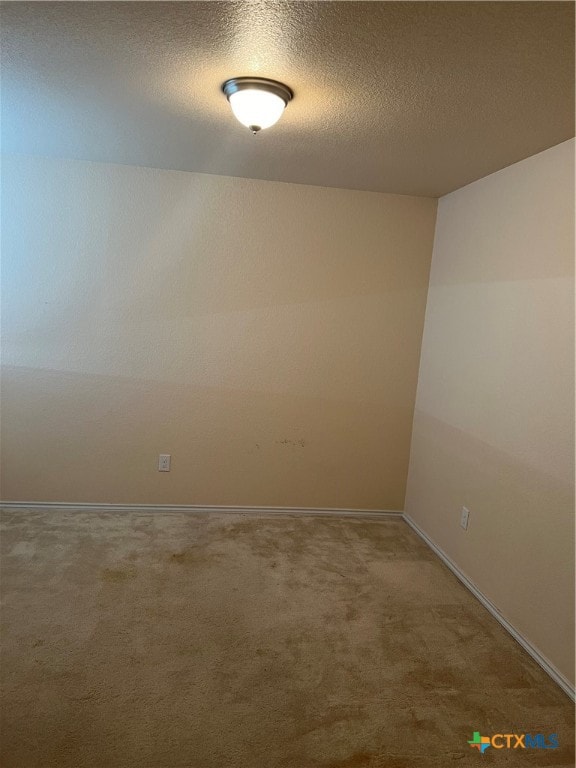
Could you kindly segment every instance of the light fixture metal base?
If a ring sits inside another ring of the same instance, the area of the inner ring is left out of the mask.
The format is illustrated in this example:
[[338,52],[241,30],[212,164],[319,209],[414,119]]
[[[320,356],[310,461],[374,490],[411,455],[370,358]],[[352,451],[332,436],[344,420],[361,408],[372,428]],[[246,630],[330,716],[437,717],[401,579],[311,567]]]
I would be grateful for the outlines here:
[[293,91],[287,86],[280,82],[264,78],[254,77],[236,77],[229,79],[223,83],[222,90],[228,99],[232,94],[242,90],[251,89],[263,90],[274,94],[282,99],[286,105],[293,97]]

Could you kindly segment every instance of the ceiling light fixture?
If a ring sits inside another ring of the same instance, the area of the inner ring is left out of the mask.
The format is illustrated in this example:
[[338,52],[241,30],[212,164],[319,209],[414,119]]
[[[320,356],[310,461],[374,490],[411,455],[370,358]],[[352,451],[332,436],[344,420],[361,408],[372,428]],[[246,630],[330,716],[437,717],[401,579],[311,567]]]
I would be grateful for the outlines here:
[[238,120],[255,134],[262,129],[272,126],[279,120],[287,104],[294,97],[291,89],[279,82],[262,78],[252,77],[230,78],[222,85],[222,89],[228,100],[234,114]]

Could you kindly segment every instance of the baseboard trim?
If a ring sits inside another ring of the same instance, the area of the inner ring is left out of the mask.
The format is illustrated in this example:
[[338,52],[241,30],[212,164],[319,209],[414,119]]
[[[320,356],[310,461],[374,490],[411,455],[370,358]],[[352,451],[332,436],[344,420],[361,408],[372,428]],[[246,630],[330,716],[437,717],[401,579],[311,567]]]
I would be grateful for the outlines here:
[[306,516],[324,516],[378,518],[392,518],[403,519],[403,512],[394,510],[380,510],[337,508],[273,507],[275,506],[229,506],[207,505],[158,505],[136,504],[87,503],[22,501],[0,501],[0,509],[61,510],[123,512],[187,512],[191,513],[214,512],[237,514],[284,514]]
[[565,676],[550,662],[511,624],[502,615],[497,608],[460,569],[442,549],[427,535],[408,514],[395,510],[372,510],[368,509],[247,506],[189,505],[114,504],[106,503],[86,503],[22,501],[0,501],[0,509],[7,509],[100,511],[111,512],[184,512],[191,513],[214,512],[237,514],[259,514],[345,517],[371,519],[402,519],[434,552],[460,581],[518,643],[572,700],[576,699],[576,689]]
[[410,516],[404,513],[403,517],[406,522],[415,532],[433,551],[459,580],[536,662],[573,701],[576,697],[575,686],[549,661],[509,622],[504,618],[497,608],[460,569],[451,559],[418,525]]

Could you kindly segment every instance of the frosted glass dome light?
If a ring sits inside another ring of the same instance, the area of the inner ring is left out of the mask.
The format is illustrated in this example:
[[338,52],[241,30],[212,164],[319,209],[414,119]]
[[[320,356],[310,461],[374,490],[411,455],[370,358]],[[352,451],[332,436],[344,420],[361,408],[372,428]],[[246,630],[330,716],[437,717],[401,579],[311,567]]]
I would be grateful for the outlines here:
[[229,100],[233,113],[242,124],[253,130],[267,128],[276,123],[284,111],[285,103],[280,97],[270,92],[253,89],[246,89],[231,94]]
[[255,134],[260,130],[274,125],[280,118],[287,104],[293,97],[292,91],[286,86],[278,82],[261,78],[232,78],[223,84],[222,89],[227,97],[233,112],[238,120]]

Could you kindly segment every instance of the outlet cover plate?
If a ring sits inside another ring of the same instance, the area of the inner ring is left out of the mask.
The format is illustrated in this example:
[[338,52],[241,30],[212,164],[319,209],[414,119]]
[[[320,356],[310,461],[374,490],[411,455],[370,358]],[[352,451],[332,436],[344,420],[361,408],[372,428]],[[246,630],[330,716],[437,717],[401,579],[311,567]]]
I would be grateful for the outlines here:
[[169,472],[171,463],[171,455],[167,454],[160,454],[158,461],[158,471],[163,472]]

